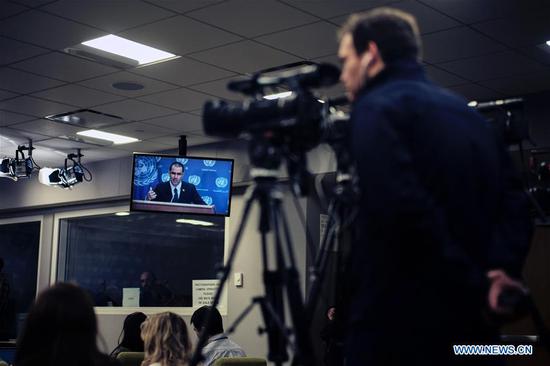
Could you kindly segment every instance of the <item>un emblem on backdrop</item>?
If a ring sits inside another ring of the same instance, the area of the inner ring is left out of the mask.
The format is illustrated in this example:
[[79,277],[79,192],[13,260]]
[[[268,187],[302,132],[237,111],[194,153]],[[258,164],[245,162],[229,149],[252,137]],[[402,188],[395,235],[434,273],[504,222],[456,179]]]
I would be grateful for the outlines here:
[[144,157],[137,160],[135,164],[134,184],[138,186],[145,186],[149,185],[157,179],[157,171],[156,162],[154,157]]
[[228,184],[228,179],[224,177],[218,177],[217,179],[216,177],[215,183],[218,188],[223,188],[227,186]]
[[211,205],[213,201],[212,197],[208,196],[201,196],[201,197],[203,200],[207,205]]
[[215,165],[216,161],[212,160],[203,160],[203,164],[207,167],[213,167]]
[[184,158],[176,158],[176,161],[184,165],[186,165],[188,161],[188,159]]
[[200,176],[196,175],[192,175],[188,177],[188,182],[197,186],[200,184],[201,180]]

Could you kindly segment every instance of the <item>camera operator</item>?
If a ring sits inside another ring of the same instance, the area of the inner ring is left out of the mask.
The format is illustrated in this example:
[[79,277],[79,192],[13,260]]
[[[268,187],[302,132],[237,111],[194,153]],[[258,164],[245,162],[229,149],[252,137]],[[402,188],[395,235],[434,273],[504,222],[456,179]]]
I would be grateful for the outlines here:
[[[509,311],[497,302],[504,289],[524,290],[517,280],[532,231],[527,201],[504,148],[489,124],[461,98],[435,85],[427,79],[420,63],[421,41],[414,16],[395,9],[382,8],[352,16],[340,31],[339,57],[343,65],[341,79],[352,102],[350,145],[357,164],[362,196],[359,202],[358,235],[352,250],[350,328],[346,349],[346,365],[445,365],[466,361],[452,356],[452,344],[497,344],[497,329],[487,321],[488,315]],[[499,363],[493,359],[486,360],[487,364]]]

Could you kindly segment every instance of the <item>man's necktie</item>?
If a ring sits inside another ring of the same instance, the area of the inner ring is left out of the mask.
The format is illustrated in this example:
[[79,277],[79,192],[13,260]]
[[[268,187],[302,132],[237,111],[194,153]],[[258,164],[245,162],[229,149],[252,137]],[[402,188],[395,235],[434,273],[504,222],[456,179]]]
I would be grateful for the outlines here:
[[178,195],[178,193],[177,188],[174,188],[174,190],[172,202],[177,202],[179,198]]

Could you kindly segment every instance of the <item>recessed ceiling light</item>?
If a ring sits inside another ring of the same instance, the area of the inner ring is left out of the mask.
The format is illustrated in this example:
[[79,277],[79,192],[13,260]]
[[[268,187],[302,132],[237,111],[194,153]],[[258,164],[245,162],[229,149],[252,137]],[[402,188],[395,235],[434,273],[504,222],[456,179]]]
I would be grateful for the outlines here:
[[99,139],[104,140],[111,141],[115,144],[123,144],[140,141],[138,139],[131,137],[110,133],[92,129],[93,130],[89,130],[77,132],[77,135],[80,135]]
[[148,46],[117,36],[112,34],[94,39],[88,41],[82,42],[83,45],[121,56],[138,61],[139,65],[143,65],[165,61],[180,57],[171,53]]
[[131,214],[128,212],[118,212],[114,214],[117,216],[128,216]]
[[186,219],[177,219],[176,222],[179,223],[195,225],[202,226],[213,226],[215,225],[211,222],[198,220]]
[[550,46],[550,40],[548,40],[547,42],[546,40],[546,45],[549,46]]
[[288,96],[292,95],[292,91],[287,91],[285,92],[278,93],[274,94],[271,94],[263,96],[264,99],[271,100],[288,97]]

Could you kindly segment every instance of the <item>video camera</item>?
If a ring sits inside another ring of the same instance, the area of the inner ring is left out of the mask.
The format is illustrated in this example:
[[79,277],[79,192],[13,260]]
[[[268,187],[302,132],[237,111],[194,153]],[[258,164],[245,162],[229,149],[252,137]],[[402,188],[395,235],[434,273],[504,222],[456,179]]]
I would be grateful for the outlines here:
[[[266,76],[262,74],[256,74],[247,79],[228,82],[228,89],[234,91],[242,93],[253,98],[241,103],[230,103],[223,101],[209,101],[204,105],[203,114],[203,126],[206,133],[210,135],[225,137],[237,137],[244,133],[257,137],[266,137],[276,144],[286,144],[296,151],[307,151],[320,143],[336,118],[330,118],[331,113],[331,103],[319,99],[309,89],[330,86],[338,82],[340,73],[338,68],[330,64],[321,63],[303,66],[295,70],[283,72],[273,76]],[[282,87],[290,91],[288,96],[275,99],[267,99],[265,94],[269,88]]]

